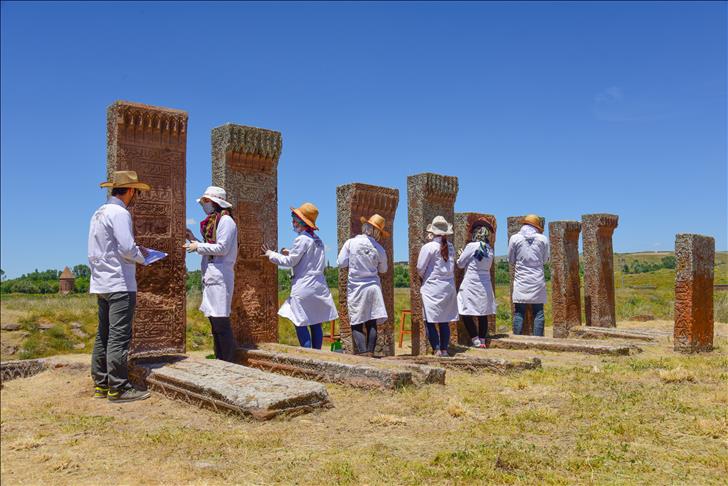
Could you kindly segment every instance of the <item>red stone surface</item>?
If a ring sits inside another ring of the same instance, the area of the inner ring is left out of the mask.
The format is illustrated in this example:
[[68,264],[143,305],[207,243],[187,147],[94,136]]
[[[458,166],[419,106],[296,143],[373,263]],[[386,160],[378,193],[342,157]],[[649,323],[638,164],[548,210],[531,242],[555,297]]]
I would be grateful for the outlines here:
[[581,325],[581,303],[578,244],[581,225],[578,221],[558,221],[549,223],[551,282],[551,292],[553,327],[553,336],[557,338],[568,338],[570,328]]
[[[387,253],[388,271],[380,277],[385,305],[389,319],[378,327],[378,337],[375,355],[394,356],[394,323],[396,318],[394,311],[393,224],[399,199],[399,190],[395,189],[359,183],[337,186],[337,214],[338,252],[348,239],[360,234],[362,225],[360,217],[368,218],[374,214],[379,214],[386,219],[386,229],[391,235],[386,238],[382,237],[379,241]],[[339,284],[339,321],[342,344],[346,353],[353,353],[353,349],[347,303],[347,290],[348,268],[342,268],[338,270]]]
[[612,235],[618,224],[618,216],[610,214],[590,214],[582,216],[582,230],[584,265],[584,293],[586,326],[609,327],[616,327],[615,295],[613,261]]
[[277,166],[282,147],[282,138],[280,132],[241,125],[227,124],[212,130],[212,152],[213,184],[224,188],[232,205],[232,215],[236,222],[238,230],[238,253],[235,269],[235,280],[231,313],[231,322],[236,340],[241,344],[251,344],[278,341],[278,292],[277,267],[261,255],[261,246],[265,244],[277,249]]
[[409,256],[410,294],[412,314],[412,355],[427,354],[429,347],[426,335],[420,290],[421,280],[417,272],[416,265],[421,247],[427,242],[426,226],[431,223],[435,216],[440,215],[452,224],[454,220],[454,204],[458,190],[458,181],[457,177],[428,173],[423,173],[407,177],[408,193],[408,222]]
[[[523,323],[522,332],[523,335],[533,335],[534,314],[531,305],[527,305]],[[507,225],[508,241],[514,234],[518,233],[523,225],[522,223],[524,216],[512,216],[507,218]],[[514,266],[509,264],[510,286],[509,300],[511,300],[511,316],[513,316],[516,308],[512,302],[514,275],[515,270]],[[545,218],[540,218],[542,226],[545,228]]]
[[676,268],[674,322],[674,347],[676,351],[691,353],[712,350],[714,333],[713,294],[715,247],[714,238],[695,234],[677,234],[675,246]]
[[[491,247],[495,249],[497,227],[497,223],[495,215],[482,213],[468,212],[455,213],[454,233],[454,243],[457,251],[463,249],[470,241],[471,237],[469,229],[474,222],[483,219],[489,223],[494,230],[490,238]],[[465,345],[470,345],[470,337],[461,319],[457,324],[457,333],[456,337],[458,344]],[[488,330],[490,336],[496,334],[496,316],[492,315],[488,317]],[[456,285],[458,290],[464,277],[465,271],[456,267]],[[495,296],[495,271],[496,265],[494,260],[490,273],[492,288]],[[455,339],[455,333],[452,338]]]
[[129,352],[130,357],[152,356],[184,352],[186,337],[186,274],[184,245],[186,224],[185,194],[187,115],[184,111],[121,101],[117,101],[107,109],[107,169],[109,176],[116,170],[135,170],[140,180],[151,185],[151,190],[140,194],[130,209],[137,244],[166,252],[168,257],[148,267],[138,265],[136,273],[138,291],[131,346]]

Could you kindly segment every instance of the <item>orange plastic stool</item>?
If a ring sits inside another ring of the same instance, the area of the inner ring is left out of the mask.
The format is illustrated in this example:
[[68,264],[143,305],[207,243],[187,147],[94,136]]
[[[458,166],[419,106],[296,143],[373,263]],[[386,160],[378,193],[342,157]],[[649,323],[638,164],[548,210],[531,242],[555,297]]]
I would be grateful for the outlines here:
[[411,320],[411,314],[412,314],[411,310],[403,309],[401,315],[400,329],[399,338],[399,348],[403,348],[403,339],[405,334],[412,335],[412,329],[405,329],[404,324],[405,326],[405,316],[410,314],[410,322]]
[[326,336],[324,336],[324,341],[334,342],[335,341],[340,338],[340,334],[336,334],[335,332],[336,328],[336,320],[331,320],[330,323],[330,335]]

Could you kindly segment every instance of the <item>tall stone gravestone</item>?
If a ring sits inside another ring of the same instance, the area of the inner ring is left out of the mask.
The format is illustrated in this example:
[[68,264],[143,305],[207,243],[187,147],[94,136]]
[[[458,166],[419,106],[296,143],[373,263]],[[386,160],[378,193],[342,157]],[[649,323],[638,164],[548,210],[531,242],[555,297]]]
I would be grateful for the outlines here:
[[420,250],[427,241],[426,227],[431,223],[435,216],[443,216],[451,225],[454,220],[454,204],[458,190],[458,177],[447,176],[431,173],[416,174],[408,177],[407,181],[408,195],[408,224],[410,291],[412,327],[412,355],[426,354],[429,346],[427,339],[420,290],[421,283],[416,266]]
[[184,111],[122,101],[117,101],[107,109],[107,169],[109,177],[116,170],[135,170],[140,180],[150,184],[152,190],[142,192],[130,209],[137,244],[166,252],[168,257],[148,267],[137,265],[137,300],[132,338],[129,353],[130,357],[152,356],[184,352],[186,331],[186,273],[184,248],[186,225],[185,187],[186,165],[186,143],[188,116]]
[[578,221],[557,221],[549,223],[551,279],[551,293],[553,324],[553,336],[557,338],[568,338],[570,327],[581,326],[581,305],[578,244],[581,225]]
[[586,326],[616,327],[615,294],[613,262],[613,254],[612,235],[618,224],[618,216],[610,214],[588,214],[582,216],[582,231],[584,262],[584,291]]
[[[531,305],[527,305],[522,328],[522,335],[532,335],[533,333],[534,318],[535,316]],[[523,218],[526,216],[512,216],[507,218],[507,231],[509,241],[514,234],[518,233],[523,225]],[[515,307],[512,301],[515,267],[509,264],[510,286],[510,294],[509,299],[511,302],[511,315],[515,314]],[[540,220],[541,224],[545,229],[545,218],[541,217]]]
[[232,215],[238,226],[238,255],[235,267],[235,280],[231,313],[232,328],[238,343],[251,344],[262,342],[278,342],[278,300],[277,267],[261,256],[262,244],[277,248],[277,168],[282,146],[281,132],[233,124],[227,124],[212,129],[212,160],[213,184],[224,188],[232,205]]
[[694,234],[677,234],[675,245],[676,269],[675,289],[674,332],[674,351],[690,353],[712,350],[714,335],[714,319],[713,306],[715,241],[712,237]]
[[[493,229],[490,239],[491,247],[495,248],[497,226],[496,217],[491,214],[468,212],[455,213],[454,233],[454,243],[457,251],[462,249],[470,242],[471,238],[469,229],[473,223],[479,220],[483,220],[489,223]],[[457,343],[463,345],[471,345],[470,337],[461,319],[457,328]],[[488,321],[488,334],[493,336],[496,332],[496,315],[491,315],[487,317]],[[464,277],[465,271],[456,267],[455,271],[456,285],[458,290]],[[490,271],[491,283],[495,297],[495,276],[496,264],[494,259]]]
[[[375,354],[389,356],[394,354],[394,293],[393,242],[393,224],[399,198],[399,190],[395,189],[358,183],[337,186],[337,210],[338,246],[339,252],[347,240],[361,233],[361,217],[368,218],[377,213],[386,219],[386,229],[391,235],[386,238],[382,237],[379,241],[387,253],[388,271],[380,276],[382,289],[388,320],[382,325],[378,326],[378,336]],[[348,268],[340,268],[338,272],[340,329],[341,338],[344,349],[347,353],[354,353],[347,304],[347,290]]]

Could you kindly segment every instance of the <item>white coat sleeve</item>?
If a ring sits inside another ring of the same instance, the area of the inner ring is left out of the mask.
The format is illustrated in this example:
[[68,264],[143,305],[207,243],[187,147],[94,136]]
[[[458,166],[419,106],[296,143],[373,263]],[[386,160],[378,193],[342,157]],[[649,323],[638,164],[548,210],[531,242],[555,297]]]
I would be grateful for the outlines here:
[[347,240],[342,247],[342,248],[338,255],[337,260],[337,266],[340,268],[345,268],[349,266],[349,240]]
[[548,239],[544,237],[544,249],[545,247],[544,254],[544,263],[546,263],[550,261],[550,244]]
[[420,277],[423,277],[429,263],[431,256],[431,254],[426,245],[421,248],[418,259],[417,264],[417,271]]
[[464,269],[468,265],[473,258],[474,252],[474,245],[466,245],[456,263],[459,269]]
[[516,236],[518,235],[514,235],[509,239],[508,256],[508,260],[511,265],[515,264],[516,260],[516,247],[517,249]]
[[294,240],[293,247],[289,251],[289,255],[283,255],[276,252],[271,252],[269,255],[269,260],[276,265],[287,267],[295,267],[309,248],[306,243],[307,238],[304,236],[299,236]]
[[198,243],[197,253],[201,255],[222,256],[227,255],[233,246],[237,244],[236,237],[235,224],[231,217],[222,217],[217,228],[217,237],[215,243]]
[[112,214],[111,218],[114,236],[117,242],[118,248],[120,253],[123,258],[131,262],[144,263],[144,258],[134,240],[133,233],[132,220],[130,214],[126,211],[117,211]]
[[388,268],[388,263],[386,251],[384,249],[381,245],[377,245],[378,259],[378,273],[383,274],[387,272]]

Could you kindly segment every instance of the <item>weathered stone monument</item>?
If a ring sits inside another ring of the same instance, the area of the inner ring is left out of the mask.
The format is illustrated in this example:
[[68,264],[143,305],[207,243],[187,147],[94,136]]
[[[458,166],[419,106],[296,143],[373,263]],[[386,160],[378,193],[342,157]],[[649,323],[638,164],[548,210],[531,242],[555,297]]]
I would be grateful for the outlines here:
[[66,266],[62,272],[59,277],[59,293],[65,295],[72,293],[75,287],[75,277],[71,270]]
[[676,268],[675,291],[674,328],[674,347],[676,351],[691,353],[712,350],[714,333],[713,292],[715,248],[715,241],[712,237],[694,234],[677,234],[675,245]]
[[[394,311],[393,224],[399,199],[399,190],[395,189],[358,183],[337,186],[337,231],[339,252],[347,240],[361,233],[361,217],[368,218],[376,213],[385,218],[389,237],[382,237],[379,241],[387,253],[388,269],[386,273],[380,276],[381,286],[388,318],[384,324],[378,326],[378,337],[375,355],[394,355],[394,323],[396,318]],[[340,334],[344,350],[348,353],[354,353],[347,304],[347,290],[348,268],[340,268],[338,273]]]
[[407,177],[408,199],[408,221],[410,293],[412,316],[412,355],[426,354],[428,347],[420,292],[421,280],[418,275],[416,266],[418,257],[423,244],[427,242],[427,225],[431,223],[435,216],[441,215],[451,224],[454,220],[454,204],[458,190],[458,177],[447,176],[431,173],[422,173]]
[[[531,305],[527,305],[522,328],[522,335],[532,335],[535,315],[534,314]],[[507,225],[508,241],[514,234],[518,233],[523,225],[523,218],[526,216],[512,216],[507,218]],[[512,301],[514,276],[515,272],[514,266],[509,264],[510,286],[510,292],[509,299],[511,302],[511,315],[515,314],[515,307]],[[541,217],[540,220],[541,224],[545,229],[545,218]]]
[[[485,220],[493,229],[490,239],[491,247],[495,248],[497,226],[496,217],[491,214],[468,212],[461,213],[455,213],[454,224],[454,243],[457,250],[463,249],[469,242],[471,237],[469,229],[473,223],[479,220]],[[470,338],[462,320],[458,321],[457,338],[458,344],[465,345],[470,345]],[[496,332],[496,316],[492,315],[488,317],[488,334],[493,336]],[[458,290],[464,277],[465,271],[456,267],[455,271],[456,285]],[[495,296],[495,262],[494,260],[490,272],[492,288]]]
[[235,267],[235,280],[231,314],[232,328],[238,343],[278,342],[278,306],[277,267],[261,256],[261,246],[265,244],[277,248],[277,166],[282,147],[281,132],[240,125],[227,124],[212,129],[212,160],[213,184],[225,188],[229,202],[233,205],[232,214],[238,226],[238,255]]
[[569,331],[572,327],[581,325],[581,304],[578,243],[581,226],[578,221],[556,221],[549,224],[551,279],[551,290],[553,325],[553,336],[557,338],[565,338],[569,336]]
[[129,353],[130,357],[152,356],[184,352],[186,324],[186,273],[184,248],[186,225],[185,197],[187,113],[183,111],[117,100],[107,109],[107,170],[109,177],[116,170],[135,170],[139,179],[151,185],[151,190],[140,193],[131,209],[135,236],[137,244],[169,253],[168,257],[148,267],[137,266],[136,276],[138,289],[132,340]]
[[618,216],[610,214],[588,214],[582,216],[582,230],[584,265],[584,294],[586,325],[601,327],[616,327],[615,296],[612,235],[618,224]]

